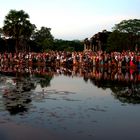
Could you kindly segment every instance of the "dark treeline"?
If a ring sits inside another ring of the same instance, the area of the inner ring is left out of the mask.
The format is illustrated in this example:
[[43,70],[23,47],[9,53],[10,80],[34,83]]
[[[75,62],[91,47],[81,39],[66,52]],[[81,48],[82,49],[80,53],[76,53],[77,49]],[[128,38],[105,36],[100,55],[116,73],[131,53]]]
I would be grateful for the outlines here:
[[[82,42],[78,40],[68,41],[70,40],[63,40],[59,39],[61,40],[55,39],[57,40],[53,40],[53,43],[52,41],[50,46],[46,46],[44,49],[44,46],[41,46],[36,43],[37,42],[31,41],[33,40],[28,41],[28,46],[24,46],[26,47],[26,51],[37,52],[42,52],[51,50],[58,51],[71,51],[69,52],[76,51],[83,51],[83,49],[84,47]],[[0,38],[0,52],[15,52],[15,40],[13,39],[6,39]]]
[[35,24],[30,23],[29,16],[29,15],[22,10],[18,11],[14,10],[10,10],[8,14],[6,15],[4,20],[4,24],[2,28],[0,28],[0,52],[17,52],[21,51],[44,52],[49,50],[68,51],[83,51],[84,47],[83,42],[79,40],[74,40],[70,41],[68,40],[64,40],[54,39],[53,35],[51,33],[51,28],[46,27],[42,27],[39,29],[37,29]]
[[[24,46],[26,47],[26,51],[37,52],[42,52],[51,50],[58,51],[71,51],[69,52],[76,51],[83,51],[84,47],[83,42],[82,42],[78,40],[71,40],[73,41],[66,40],[56,39],[52,41],[50,46],[46,46],[46,47],[39,45],[34,41],[32,40],[28,41],[28,46]],[[15,52],[15,42],[17,42],[13,39],[6,39],[0,38],[0,52]]]
[[8,14],[5,16],[4,23],[3,27],[0,28],[0,52],[26,52],[30,51],[35,52],[45,52],[50,50],[65,51],[81,51],[85,50],[100,51],[100,50],[109,52],[114,51],[124,51],[128,50],[135,51],[139,50],[140,44],[140,20],[136,19],[124,20],[118,24],[116,24],[111,32],[109,31],[103,30],[103,31],[93,35],[92,37],[84,39],[83,41],[77,40],[68,41],[68,40],[55,39],[51,33],[51,28],[46,27],[42,27],[39,29],[37,29],[36,25],[31,23],[29,19],[29,15],[22,10],[18,11],[14,10],[10,10]]
[[109,52],[114,51],[119,51],[119,52],[128,50],[135,51],[140,51],[140,20],[138,19],[132,19],[128,20],[124,20],[114,26],[112,32],[111,32],[104,30],[101,32],[99,32],[91,37],[90,39],[86,38],[85,39],[84,41],[85,49],[89,50],[90,49],[94,51],[96,51],[101,50]]

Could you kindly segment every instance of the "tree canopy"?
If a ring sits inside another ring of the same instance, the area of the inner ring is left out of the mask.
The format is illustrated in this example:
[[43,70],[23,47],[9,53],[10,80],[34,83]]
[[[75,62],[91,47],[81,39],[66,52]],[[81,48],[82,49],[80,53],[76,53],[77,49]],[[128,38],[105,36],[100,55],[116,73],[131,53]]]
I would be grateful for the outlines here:
[[2,32],[3,32],[1,27],[0,30],[0,37],[1,39]]
[[[0,30],[0,51],[4,52],[7,51],[11,52],[17,51],[15,52],[22,51],[32,51],[41,52],[49,50],[76,51],[82,51],[84,48],[84,44],[85,44],[90,48],[94,47],[96,49],[93,51],[100,50],[99,48],[104,51],[108,50],[109,51],[113,51],[118,50],[116,51],[129,50],[135,50],[135,48],[139,48],[138,50],[140,50],[139,46],[140,46],[140,19],[134,19],[124,20],[114,26],[112,32],[109,32],[105,30],[103,32],[99,32],[92,37],[91,37],[89,41],[87,37],[83,42],[78,40],[68,41],[69,40],[55,39],[51,33],[51,28],[46,27],[42,27],[38,30],[35,25],[31,23],[29,19],[29,15],[22,10],[16,11],[18,10],[10,10],[8,14],[5,17],[4,21],[4,25]],[[2,38],[5,37],[7,38]]]
[[53,42],[54,37],[52,36],[51,32],[51,28],[43,27],[42,26],[40,30],[36,30],[33,34],[32,36],[32,40],[35,42],[38,47],[40,47],[41,52],[42,51],[45,51],[47,49],[51,49]]
[[116,30],[112,32],[108,38],[107,42],[108,44],[107,52],[108,50],[109,52],[112,51],[119,51],[131,49],[129,47],[130,41],[128,37],[128,34],[126,33],[121,33]]
[[113,30],[118,30],[116,31],[127,33],[131,33],[135,35],[140,35],[140,19],[130,19],[128,20],[124,20],[120,22],[120,23],[115,25],[115,27],[113,27]]
[[24,39],[24,40],[28,40],[30,37],[32,33],[35,28],[35,25],[30,23],[29,16],[29,15],[22,10],[18,11],[14,10],[10,10],[6,17],[5,18],[4,22],[3,31],[4,35],[10,38],[11,38],[15,39],[16,43],[16,53],[20,48],[21,50],[20,45],[20,41]]
[[[120,51],[125,50],[134,50],[139,46],[140,38],[140,20],[138,19],[131,19],[127,20],[124,20],[117,24],[113,27],[113,31],[110,35],[108,39],[108,50],[113,51],[111,50],[116,50]],[[138,49],[139,51],[139,48]]]

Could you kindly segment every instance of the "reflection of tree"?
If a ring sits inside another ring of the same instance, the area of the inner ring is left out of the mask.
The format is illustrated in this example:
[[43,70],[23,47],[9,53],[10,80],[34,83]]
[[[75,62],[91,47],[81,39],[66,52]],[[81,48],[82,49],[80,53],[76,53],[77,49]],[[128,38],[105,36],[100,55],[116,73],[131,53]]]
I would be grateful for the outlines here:
[[[16,77],[14,72],[9,73],[5,72],[1,74],[8,74],[8,76],[15,76],[16,78],[14,79],[15,83],[14,88],[13,87],[7,90],[8,94],[4,97],[8,100],[9,99],[11,100],[9,101],[14,103],[14,101],[16,97],[16,102],[18,102],[17,99],[20,100],[25,100],[22,102],[26,102],[26,98],[28,101],[31,100],[30,97],[26,97],[26,95],[30,95],[30,93],[31,89],[35,88],[35,83],[40,84],[41,88],[47,87],[50,86],[50,81],[52,80],[53,76],[53,75],[57,75],[61,74],[67,76],[78,76],[83,77],[83,79],[87,84],[89,80],[93,85],[94,85],[105,90],[106,88],[110,88],[111,89],[113,93],[111,94],[114,96],[122,102],[135,103],[140,103],[140,97],[139,95],[140,91],[140,87],[139,83],[140,79],[140,74],[137,70],[132,72],[133,69],[121,69],[123,70],[117,69],[106,68],[90,67],[83,67],[85,66],[78,67],[74,67],[76,66],[68,68],[66,67],[38,67],[32,68],[31,72],[26,71],[21,74],[22,73],[16,73]],[[6,79],[0,79],[0,82],[2,82]],[[33,77],[36,80],[32,80]],[[8,105],[9,103],[5,104],[9,107]],[[18,105],[21,106],[21,105],[22,104]]]
[[111,86],[111,81],[109,80],[100,79],[90,78],[91,83],[99,88],[105,89]]
[[86,76],[84,76],[83,79],[86,83],[87,82],[89,78]]
[[[9,111],[11,115],[13,115],[24,112],[28,111],[29,107],[30,107],[30,103],[32,100],[31,96],[32,92],[31,90],[36,88],[35,87],[36,83],[38,83],[40,84],[42,88],[50,85],[50,82],[53,76],[52,74],[50,75],[45,75],[37,74],[32,77],[31,76],[29,73],[15,73],[11,78],[6,76],[4,76],[4,78],[1,78],[0,81],[3,85],[4,83],[6,84],[6,88],[4,89],[3,100],[5,107],[6,110]],[[6,75],[6,73],[4,74]],[[14,79],[13,77],[14,75]],[[8,75],[9,77],[9,74]]]
[[45,87],[46,87],[50,86],[50,82],[52,79],[53,75],[42,75],[36,74],[35,76],[41,79],[40,80],[39,82],[42,88]]
[[110,88],[112,91],[112,95],[117,99],[124,103],[131,103],[135,104],[140,103],[140,84],[138,82],[134,82],[130,81],[128,82],[124,81],[112,80],[111,79],[105,80],[102,78],[100,79],[90,78],[91,83],[98,87],[102,88],[103,89]]
[[6,108],[6,110],[8,110],[12,115],[27,111],[28,111],[31,100],[31,89],[35,88],[34,84],[31,80],[29,76],[26,76],[16,75],[16,77],[17,78],[13,79],[15,84],[11,86],[7,86],[5,90],[3,95],[4,99],[4,104]]
[[11,91],[13,90],[9,91],[11,90],[7,91],[6,91],[3,97],[4,97],[4,105],[6,106],[6,110],[8,110],[12,116],[13,115],[14,115],[19,113],[28,111],[29,107],[29,103],[31,102],[31,99],[29,94],[24,92],[23,93],[14,91],[15,90]]
[[112,85],[111,90],[113,91],[112,95],[115,95],[113,96],[121,101],[121,102],[126,103],[131,103],[136,104],[140,103],[140,84],[128,83],[128,86],[122,86],[124,87],[120,86],[121,87],[117,86],[115,86],[113,87]]

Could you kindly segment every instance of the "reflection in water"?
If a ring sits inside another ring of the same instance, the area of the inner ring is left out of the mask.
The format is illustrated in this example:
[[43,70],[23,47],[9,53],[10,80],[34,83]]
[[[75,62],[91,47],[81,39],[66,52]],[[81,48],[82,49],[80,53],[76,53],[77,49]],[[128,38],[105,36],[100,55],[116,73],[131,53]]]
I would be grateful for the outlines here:
[[[42,86],[40,87],[49,86],[50,82],[50,81],[52,77],[48,75],[41,77],[43,76],[36,74],[37,80],[33,79],[29,73],[25,74],[27,73],[21,74],[22,73],[17,73],[16,72],[15,77],[12,78],[12,80],[8,78],[5,77],[1,78],[1,82],[5,82],[2,84],[5,84],[5,88],[3,90],[3,100],[5,107],[5,109],[9,111],[11,115],[17,114],[23,112],[27,112],[30,106],[30,104],[32,100],[31,95],[33,94],[32,91],[32,90],[36,88],[36,83],[38,83]],[[13,73],[12,75],[14,75]]]
[[[114,139],[119,137],[115,137],[116,131],[117,129],[117,135],[124,139],[131,140],[132,136],[128,137],[128,134],[135,134],[134,130],[139,130],[140,127],[138,122],[140,116],[138,107],[140,102],[140,71],[133,71],[133,69],[113,69],[89,67],[42,67],[14,66],[1,66],[0,85],[0,116],[6,120],[10,120],[10,119],[14,122],[21,124],[29,124],[32,126],[42,128],[46,128],[52,131],[56,134],[60,134],[61,140],[70,139],[78,139],[83,140]],[[118,101],[120,101],[116,103],[112,97],[112,94]],[[133,120],[137,125],[136,129],[132,124]],[[122,104],[127,103],[127,109]],[[131,110],[132,113],[127,112],[126,110]],[[128,113],[127,120],[125,114]],[[135,104],[135,108],[134,108],[132,104]],[[131,130],[131,133],[126,132]],[[121,125],[125,123],[128,125]],[[122,131],[127,129],[127,131]],[[136,140],[140,139],[138,137]],[[135,116],[131,115],[135,114]]]
[[[39,83],[42,88],[49,86],[50,86],[50,82],[53,77],[53,75],[64,75],[74,77],[74,76],[79,77],[83,77],[83,79],[86,83],[90,80],[91,83],[99,88],[105,89],[109,87],[112,91],[112,95],[114,95],[114,97],[118,99],[122,102],[134,103],[140,103],[140,71],[135,71],[132,69],[115,69],[99,67],[98,68],[94,67],[74,67],[76,66],[70,67],[29,67],[21,65],[22,66],[18,66],[14,65],[16,66],[1,66],[0,68],[1,70],[1,74],[16,76],[16,78],[13,78],[13,82],[15,83],[14,87],[9,87],[9,89],[5,89],[4,93],[5,91],[4,97],[6,101],[5,102],[7,109],[10,109],[15,107],[15,112],[19,110],[27,111],[27,105],[31,100],[29,92],[33,89],[35,89],[37,83]],[[15,99],[17,104],[17,105],[13,106],[11,104],[13,100],[13,103]],[[19,100],[19,102],[16,101]]]
[[111,88],[113,92],[112,94],[118,99],[122,102],[125,103],[131,103],[136,104],[140,103],[140,84],[128,83],[128,86],[120,87],[115,87],[115,86]]
[[139,80],[140,82],[139,76],[140,78],[140,73],[138,71],[134,71],[130,69],[126,70],[119,69],[118,71],[116,70],[110,71],[110,69],[108,73],[108,71],[102,71],[104,72],[99,71],[96,73],[94,77],[90,78],[91,82],[95,85],[102,88],[103,89],[110,88],[112,91],[112,95],[113,95],[122,102],[125,103],[132,103],[137,104],[135,103],[140,103],[140,85]]
[[7,84],[5,88],[4,87],[4,92],[3,96],[4,100],[3,101],[6,108],[10,113],[12,115],[23,112],[26,112],[29,108],[29,107],[31,100],[31,96],[30,98],[31,94],[30,91],[35,88],[34,84],[31,80],[30,77],[26,77],[25,75],[22,75],[18,73],[15,75],[17,76],[12,79],[14,81],[5,81]]

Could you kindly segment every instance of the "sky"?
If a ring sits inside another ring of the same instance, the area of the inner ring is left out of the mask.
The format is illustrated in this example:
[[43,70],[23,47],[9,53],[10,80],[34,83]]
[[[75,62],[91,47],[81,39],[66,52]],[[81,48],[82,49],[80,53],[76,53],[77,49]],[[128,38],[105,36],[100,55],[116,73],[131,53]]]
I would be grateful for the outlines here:
[[51,28],[51,32],[54,37],[54,38],[58,39],[73,40],[82,40],[86,38],[89,38],[95,34],[104,30],[105,29],[109,31],[111,31],[114,26],[114,25],[119,23],[123,20],[134,19],[140,19],[140,0],[0,0],[0,28],[1,26],[2,28],[5,17],[11,9],[18,10],[24,10],[30,17],[30,21],[31,23],[36,25],[38,29],[43,26],[50,28]]

